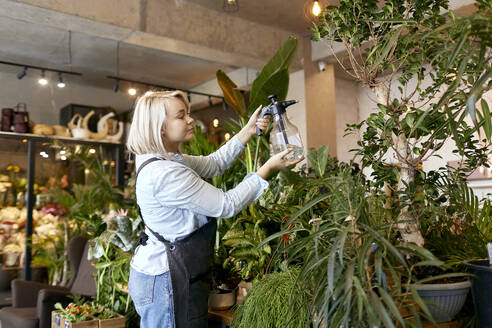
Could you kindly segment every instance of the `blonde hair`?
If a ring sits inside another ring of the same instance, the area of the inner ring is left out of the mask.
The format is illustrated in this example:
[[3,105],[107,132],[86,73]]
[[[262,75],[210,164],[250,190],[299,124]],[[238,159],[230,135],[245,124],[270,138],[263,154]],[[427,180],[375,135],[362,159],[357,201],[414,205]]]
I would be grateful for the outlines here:
[[148,153],[160,154],[167,158],[167,152],[162,141],[162,130],[166,120],[166,107],[170,98],[177,98],[183,101],[189,111],[189,103],[186,94],[181,91],[163,91],[161,92],[148,92],[139,98],[136,103],[132,121],[128,136],[127,145],[128,150],[135,154],[150,154]]

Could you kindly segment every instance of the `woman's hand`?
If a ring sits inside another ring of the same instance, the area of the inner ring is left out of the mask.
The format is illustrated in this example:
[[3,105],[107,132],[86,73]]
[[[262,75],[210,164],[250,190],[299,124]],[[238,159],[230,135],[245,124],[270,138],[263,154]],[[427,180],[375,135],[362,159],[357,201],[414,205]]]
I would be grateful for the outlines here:
[[256,127],[260,128],[260,130],[265,131],[270,121],[270,115],[260,119],[258,117],[263,107],[260,105],[255,111],[252,115],[247,123],[243,128],[238,134],[238,137],[242,144],[246,146],[251,137],[256,134]]
[[294,160],[288,160],[284,157],[293,150],[289,148],[277,154],[276,154],[269,158],[267,162],[261,167],[257,170],[257,174],[261,176],[263,179],[267,179],[270,173],[275,170],[281,170],[292,166],[298,163],[304,159],[304,156],[298,159]]

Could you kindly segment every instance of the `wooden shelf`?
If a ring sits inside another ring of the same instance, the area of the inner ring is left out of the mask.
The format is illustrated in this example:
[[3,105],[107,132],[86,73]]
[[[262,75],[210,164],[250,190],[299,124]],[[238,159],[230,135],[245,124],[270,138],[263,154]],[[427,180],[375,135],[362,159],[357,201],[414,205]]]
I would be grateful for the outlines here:
[[49,136],[40,135],[28,133],[20,133],[0,131],[0,137],[4,137],[12,139],[23,140],[31,140],[41,142],[49,142],[54,140],[58,140],[63,142],[79,144],[95,145],[99,145],[116,146],[123,147],[123,144],[117,143],[102,140],[98,140],[76,139],[71,137]]
[[231,309],[221,311],[217,310],[213,310],[209,308],[208,312],[208,316],[209,320],[215,322],[230,326],[232,322],[232,319],[234,311]]

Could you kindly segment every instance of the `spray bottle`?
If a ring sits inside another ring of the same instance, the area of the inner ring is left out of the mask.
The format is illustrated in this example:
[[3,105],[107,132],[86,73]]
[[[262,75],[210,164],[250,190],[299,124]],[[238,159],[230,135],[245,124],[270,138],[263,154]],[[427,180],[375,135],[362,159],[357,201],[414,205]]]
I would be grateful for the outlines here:
[[[296,103],[296,100],[282,101],[277,101],[277,95],[271,95],[268,97],[272,103],[263,108],[258,118],[262,118],[267,115],[271,115],[273,118],[273,126],[270,135],[270,156],[281,152],[290,147],[293,150],[284,158],[288,160],[295,160],[300,158],[303,156],[304,150],[299,131],[297,127],[290,122],[286,114],[286,108]],[[262,135],[261,130],[257,127],[256,131],[258,136]]]

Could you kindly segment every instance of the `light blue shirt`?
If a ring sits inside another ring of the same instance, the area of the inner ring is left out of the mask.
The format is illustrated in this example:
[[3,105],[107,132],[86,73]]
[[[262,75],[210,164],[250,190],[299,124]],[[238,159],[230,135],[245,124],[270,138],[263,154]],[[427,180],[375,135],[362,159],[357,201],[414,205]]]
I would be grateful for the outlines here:
[[[255,173],[250,173],[233,189],[226,192],[206,182],[202,178],[209,178],[222,174],[245,148],[236,136],[215,152],[207,156],[193,156],[168,153],[171,160],[153,161],[140,171],[136,186],[136,196],[145,224],[171,242],[184,237],[204,225],[207,221],[207,217],[217,217],[228,218],[234,216],[249,204],[259,198],[263,192],[268,186],[268,182]],[[165,247],[150,231],[145,229],[149,238],[146,246],[141,245],[137,247],[130,265],[139,272],[151,275],[159,275],[169,270]],[[154,154],[136,155],[136,169],[149,158],[161,156]]]

